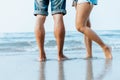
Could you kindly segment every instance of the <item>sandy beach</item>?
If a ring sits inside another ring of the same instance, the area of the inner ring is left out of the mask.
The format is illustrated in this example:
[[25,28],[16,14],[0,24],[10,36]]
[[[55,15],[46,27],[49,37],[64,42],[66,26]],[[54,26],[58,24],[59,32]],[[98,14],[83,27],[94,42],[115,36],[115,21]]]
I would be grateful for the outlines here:
[[47,56],[48,58],[46,62],[39,62],[38,59],[38,54],[30,55],[20,55],[4,56],[0,56],[0,80],[119,80],[120,78],[119,73],[120,75],[120,67],[119,69],[120,64],[119,59],[120,61],[120,54],[114,52],[113,56],[113,60],[106,60],[103,56],[99,56],[102,54],[100,53],[93,56],[97,56],[91,59],[86,60],[84,57],[86,55],[82,54],[76,54],[78,53],[68,54],[66,52],[66,55],[71,59],[59,62],[57,60],[56,55],[54,55],[48,54]]

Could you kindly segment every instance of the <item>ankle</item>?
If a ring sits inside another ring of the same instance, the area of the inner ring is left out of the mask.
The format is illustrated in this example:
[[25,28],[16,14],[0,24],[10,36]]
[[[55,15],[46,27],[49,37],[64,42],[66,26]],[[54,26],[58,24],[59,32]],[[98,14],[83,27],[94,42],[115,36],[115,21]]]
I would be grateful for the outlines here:
[[105,45],[104,44],[103,49],[109,49],[109,46]]
[[92,58],[92,55],[88,54],[87,53],[86,58]]

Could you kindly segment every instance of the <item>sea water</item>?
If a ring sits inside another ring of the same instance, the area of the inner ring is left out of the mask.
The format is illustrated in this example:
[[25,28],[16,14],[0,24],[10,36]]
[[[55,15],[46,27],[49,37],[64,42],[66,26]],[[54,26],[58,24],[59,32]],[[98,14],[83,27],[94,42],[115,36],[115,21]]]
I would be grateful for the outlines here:
[[[38,48],[35,38],[35,34],[32,32],[23,32],[19,33],[0,33],[0,55],[23,55],[28,54],[26,55],[34,54],[38,53]],[[83,34],[76,31],[67,31],[65,35],[65,39],[63,51],[66,53],[71,54],[69,53],[77,51],[81,52],[80,51],[84,52],[86,51],[84,41],[84,36]],[[120,30],[99,30],[95,31],[103,41],[107,44],[111,46],[113,51],[120,51]],[[51,53],[55,54],[57,53],[57,49],[56,40],[54,36],[54,33],[52,32],[46,32],[45,39],[45,41],[44,45],[46,53]],[[101,51],[101,48],[93,41],[92,47],[93,45],[93,49],[94,53],[95,51],[97,52]]]

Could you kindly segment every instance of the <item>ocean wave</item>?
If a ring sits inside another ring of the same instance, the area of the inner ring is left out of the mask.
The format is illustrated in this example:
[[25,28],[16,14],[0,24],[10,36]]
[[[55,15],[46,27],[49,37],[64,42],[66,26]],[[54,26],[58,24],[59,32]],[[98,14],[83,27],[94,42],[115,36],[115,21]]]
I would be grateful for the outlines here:
[[12,48],[8,47],[10,48],[0,48],[0,52],[25,52],[25,50],[20,48]]
[[[38,47],[36,43],[36,41],[32,40],[34,41],[19,41],[15,42],[11,41],[12,42],[1,42],[0,45],[0,52],[29,52],[34,51],[34,52],[38,51]],[[63,49],[66,51],[83,49],[84,48],[80,48],[81,45],[82,47],[82,42],[75,40],[66,40],[64,46],[65,47],[67,48]],[[46,50],[52,51],[53,49],[54,51],[58,49],[57,48],[56,40],[48,40],[45,42],[45,46]]]
[[72,51],[81,50],[85,50],[85,48],[83,47],[67,47],[63,50],[66,51]]
[[31,46],[33,44],[30,42],[11,42],[9,43],[0,43],[1,47],[7,46],[11,46],[12,47],[13,46],[18,47]]
[[120,30],[101,30],[96,32],[101,36],[108,36],[106,37],[113,36],[111,37],[115,36],[119,36],[120,34]]
[[[0,34],[0,52],[38,52],[38,46],[37,46],[35,38],[34,33],[6,33],[4,34]],[[65,38],[64,47],[64,51],[70,51],[81,50],[85,50],[85,46],[84,41],[82,34],[80,34],[76,32],[65,32],[67,33]],[[113,47],[113,50],[120,50],[120,43],[119,38],[120,40],[119,34],[120,36],[120,31],[97,31],[98,35],[100,35],[103,40],[112,47]],[[45,45],[45,50],[48,51],[57,51],[57,46],[56,41],[54,37],[53,33],[48,33],[46,34]],[[93,44],[93,48],[94,46],[96,50],[97,49],[96,45]]]
[[36,47],[13,47],[15,48],[11,47],[2,47],[4,48],[0,48],[0,52],[9,52],[7,53],[14,52],[34,52],[38,51],[38,48]]
[[120,33],[116,34],[111,34],[113,33],[109,34],[111,33],[107,34],[100,34],[100,36],[112,37],[119,37],[120,35]]
[[[66,46],[75,46],[83,44],[82,43],[82,42],[78,40],[79,41],[75,40],[67,40],[64,42]],[[47,47],[51,47],[49,46],[53,47],[57,45],[55,40],[48,40],[50,41],[46,41],[45,46]]]
[[69,46],[73,45],[74,46],[82,44],[83,43],[79,40],[69,40],[65,41],[66,46],[67,45],[71,45]]
[[54,40],[48,40],[50,41],[46,41],[45,46],[47,47],[51,47],[52,45],[52,47],[56,46],[56,41]]

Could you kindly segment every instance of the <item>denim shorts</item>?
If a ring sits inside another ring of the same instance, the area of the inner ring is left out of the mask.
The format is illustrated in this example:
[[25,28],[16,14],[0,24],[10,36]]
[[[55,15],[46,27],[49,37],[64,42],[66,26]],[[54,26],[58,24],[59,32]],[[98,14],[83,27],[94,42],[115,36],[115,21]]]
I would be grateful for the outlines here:
[[47,16],[48,14],[48,8],[50,1],[51,3],[51,13],[52,15],[57,14],[61,14],[65,15],[66,13],[66,0],[34,0],[34,13],[35,17],[37,15],[43,15]]
[[92,5],[97,5],[97,0],[73,0],[73,2],[72,6],[74,6],[78,3],[83,3],[88,2]]

